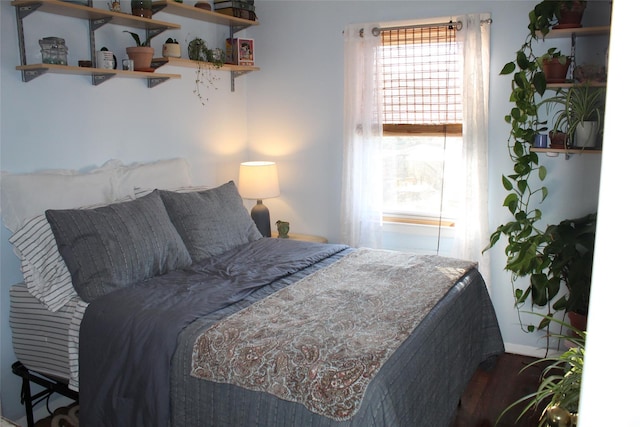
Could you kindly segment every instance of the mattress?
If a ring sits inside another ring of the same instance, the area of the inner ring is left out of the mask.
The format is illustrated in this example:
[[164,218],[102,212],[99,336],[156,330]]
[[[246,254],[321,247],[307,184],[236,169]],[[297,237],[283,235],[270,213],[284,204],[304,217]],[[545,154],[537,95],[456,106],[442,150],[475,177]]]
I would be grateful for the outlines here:
[[77,381],[78,375],[77,366],[79,326],[85,306],[77,296],[56,312],[49,311],[46,307],[28,292],[26,285],[21,283],[11,286],[10,291],[10,314],[9,318],[12,331],[13,346],[16,357],[28,369],[50,376],[68,383],[71,388],[77,391]]

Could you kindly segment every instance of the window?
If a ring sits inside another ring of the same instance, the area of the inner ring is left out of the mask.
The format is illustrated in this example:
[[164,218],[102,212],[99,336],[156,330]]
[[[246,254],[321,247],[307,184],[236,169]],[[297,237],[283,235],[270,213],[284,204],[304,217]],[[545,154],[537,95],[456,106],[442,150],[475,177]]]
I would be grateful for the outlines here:
[[382,107],[384,171],[383,208],[385,220],[390,221],[453,226],[461,204],[462,164],[462,58],[459,45],[456,41],[456,25],[437,24],[414,27],[380,29],[382,42],[378,74],[382,81]]

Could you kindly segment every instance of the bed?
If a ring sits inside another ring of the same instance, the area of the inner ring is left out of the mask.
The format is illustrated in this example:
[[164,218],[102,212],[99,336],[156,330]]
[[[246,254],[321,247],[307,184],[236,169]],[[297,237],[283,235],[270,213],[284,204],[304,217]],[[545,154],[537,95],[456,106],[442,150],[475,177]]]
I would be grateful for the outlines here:
[[[11,324],[16,357],[28,370],[54,377],[79,394],[81,425],[208,426],[212,425],[407,426],[448,426],[455,413],[458,401],[474,371],[505,350],[484,280],[472,262],[440,257],[262,237],[248,215],[232,181],[213,188],[192,187],[186,162],[180,159],[141,165],[110,164],[86,174],[59,174],[66,187],[98,173],[109,177],[101,200],[45,200],[28,209],[13,200],[21,222],[3,212],[4,223],[15,233],[11,240],[21,261],[25,282],[11,288]],[[47,247],[55,261],[37,262],[33,248]],[[53,287],[52,263],[68,275]],[[51,318],[56,328],[41,328]],[[33,229],[44,229],[45,239]]]

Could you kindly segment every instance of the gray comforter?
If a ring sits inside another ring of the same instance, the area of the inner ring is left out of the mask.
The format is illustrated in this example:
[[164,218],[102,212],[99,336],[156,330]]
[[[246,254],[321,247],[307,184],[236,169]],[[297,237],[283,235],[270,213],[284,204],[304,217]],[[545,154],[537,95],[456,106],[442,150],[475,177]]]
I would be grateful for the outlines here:
[[447,426],[469,378],[480,363],[504,350],[493,309],[481,276],[474,270],[464,276],[431,311],[404,343],[396,350],[368,386],[360,410],[348,421],[337,421],[312,413],[300,404],[279,399],[271,394],[252,391],[237,386],[201,380],[190,375],[193,345],[198,336],[214,323],[338,260],[352,250],[342,245],[324,245],[275,239],[262,239],[180,272],[174,272],[106,296],[89,306],[81,327],[80,374],[81,424],[95,426],[240,426],[249,425],[272,426],[324,425]]
[[171,359],[176,347],[178,335],[184,327],[200,317],[217,311],[242,300],[253,292],[279,279],[300,271],[332,255],[346,250],[347,246],[296,242],[271,239],[260,240],[240,246],[217,257],[201,261],[187,269],[175,271],[108,294],[91,303],[86,310],[80,329],[80,382],[81,426],[166,426],[169,419],[169,380]]

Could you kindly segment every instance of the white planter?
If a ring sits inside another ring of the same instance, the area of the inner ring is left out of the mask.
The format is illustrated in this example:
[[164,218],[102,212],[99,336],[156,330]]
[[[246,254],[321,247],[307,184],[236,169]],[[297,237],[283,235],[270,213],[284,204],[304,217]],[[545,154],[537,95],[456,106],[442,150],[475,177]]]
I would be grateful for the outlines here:
[[163,43],[162,56],[165,57],[171,57],[180,58],[181,56],[181,52],[180,45],[176,43],[165,43],[164,45]]
[[574,136],[574,146],[582,148],[595,148],[597,141],[597,137],[598,131],[597,122],[593,121],[586,121],[577,125]]

